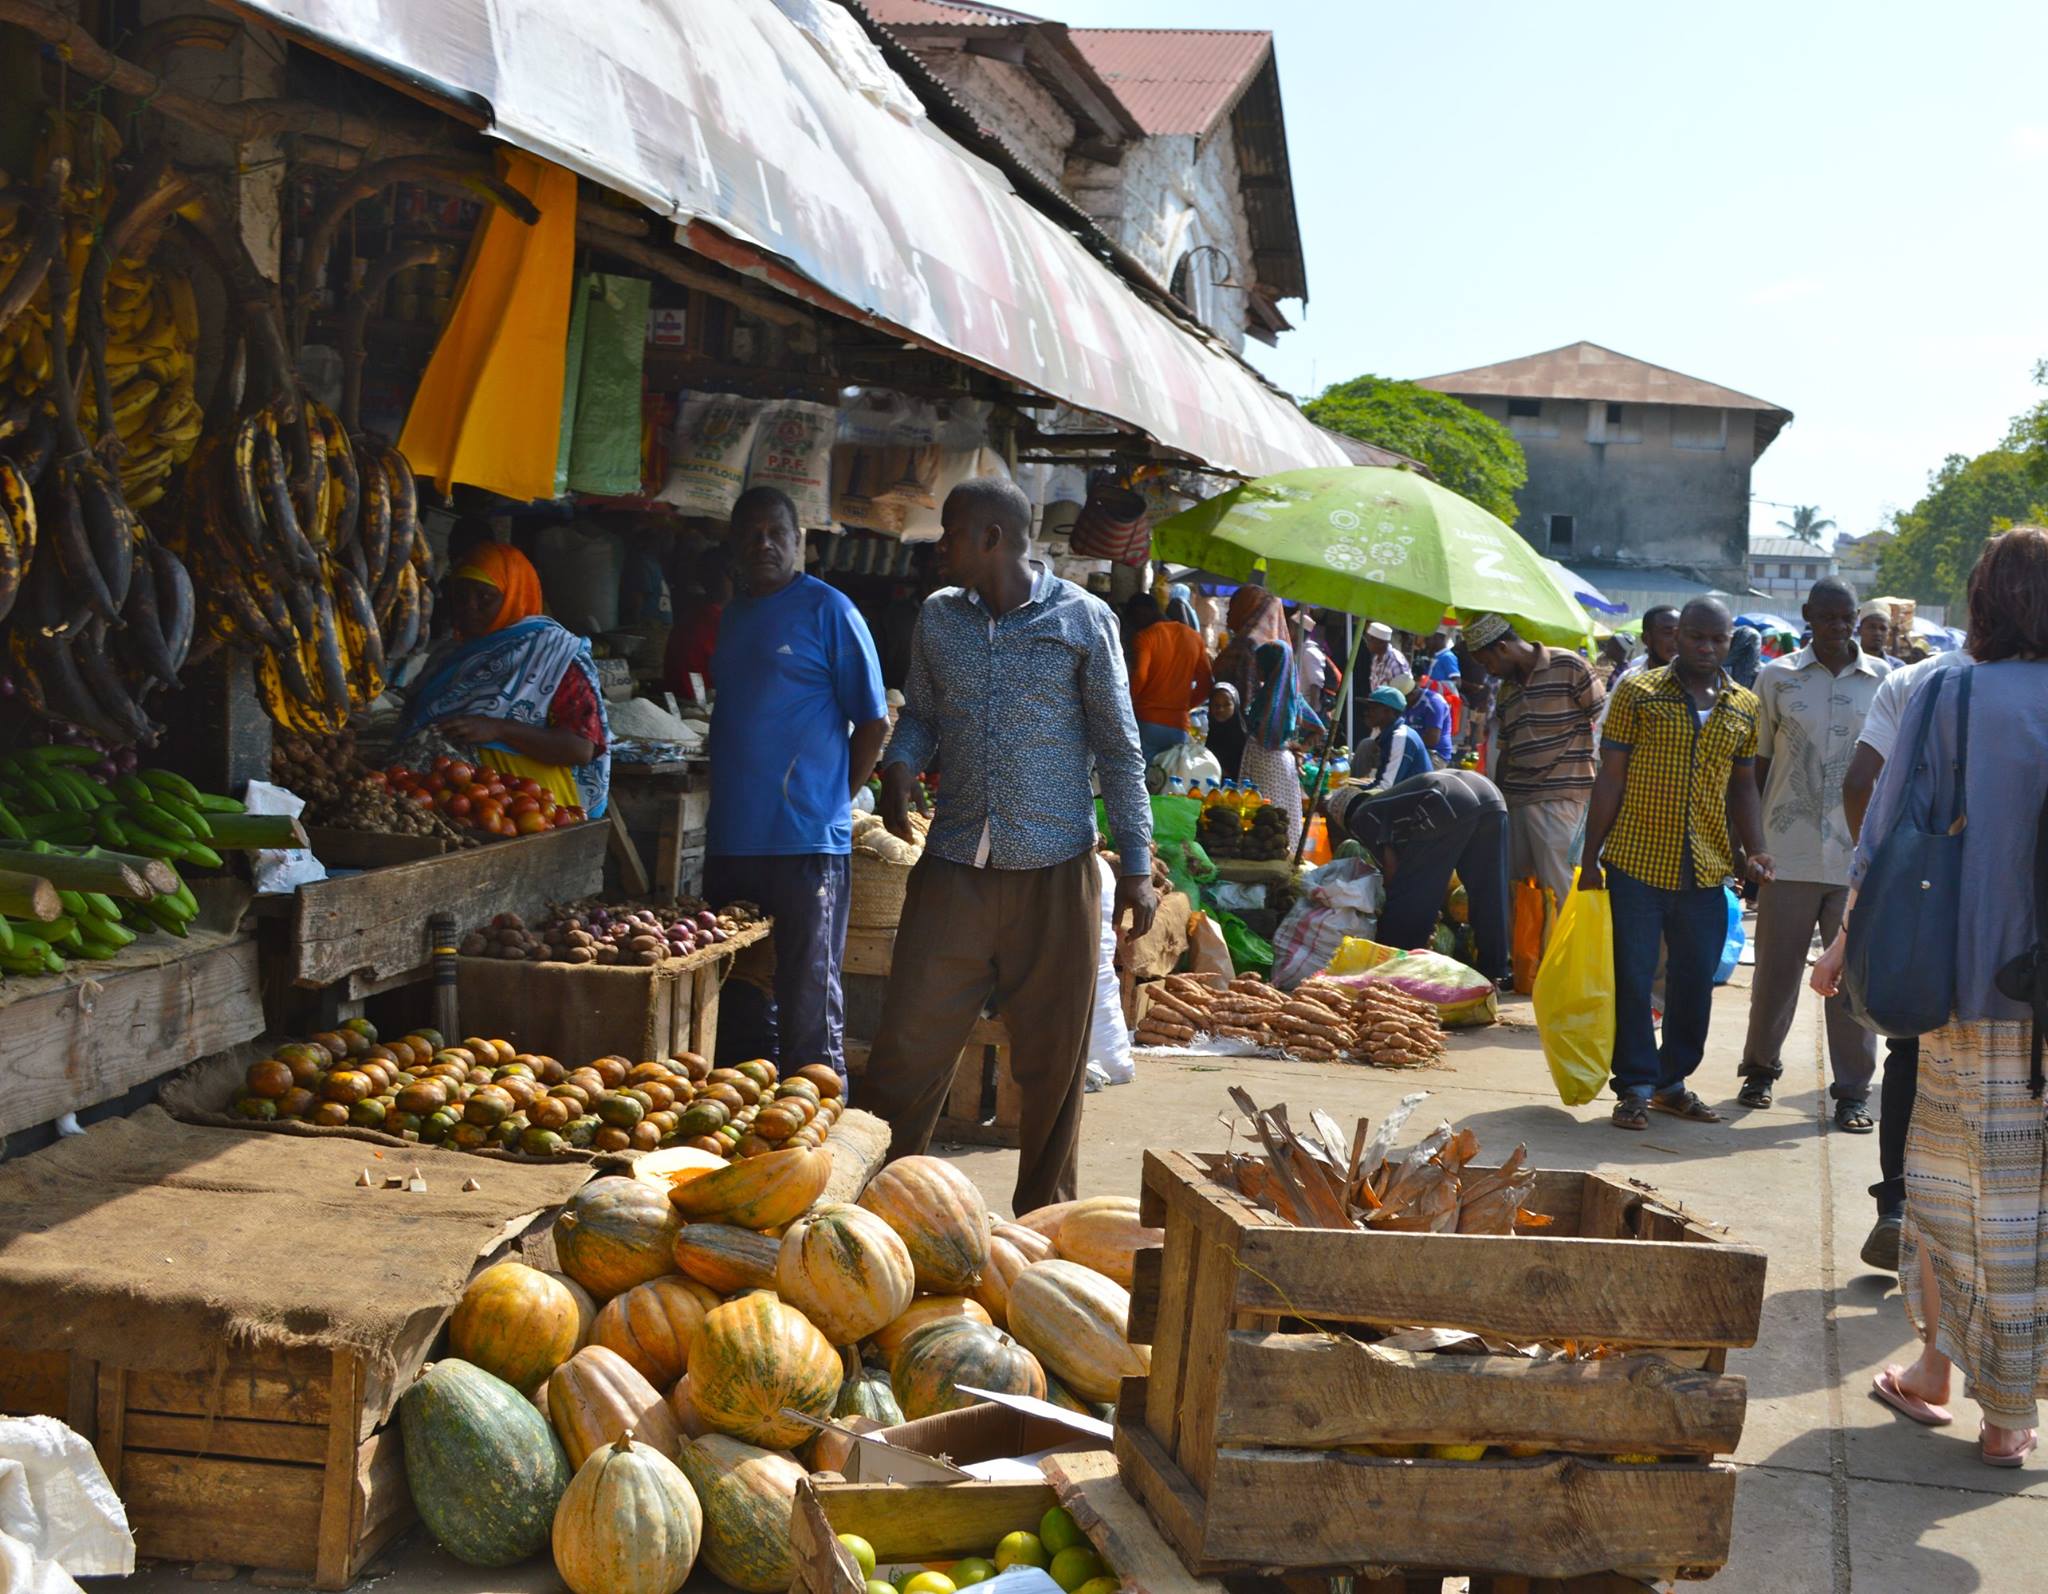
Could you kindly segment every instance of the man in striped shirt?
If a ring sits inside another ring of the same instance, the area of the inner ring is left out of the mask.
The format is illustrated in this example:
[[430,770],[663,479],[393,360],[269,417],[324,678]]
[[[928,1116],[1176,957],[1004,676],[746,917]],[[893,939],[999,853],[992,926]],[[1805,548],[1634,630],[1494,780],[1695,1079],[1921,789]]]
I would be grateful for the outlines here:
[[1486,614],[1467,627],[1467,645],[1485,669],[1502,680],[1496,722],[1493,777],[1508,805],[1511,880],[1535,878],[1561,906],[1572,886],[1572,868],[1595,776],[1594,727],[1602,712],[1606,693],[1586,661],[1575,653],[1525,641],[1502,616]]

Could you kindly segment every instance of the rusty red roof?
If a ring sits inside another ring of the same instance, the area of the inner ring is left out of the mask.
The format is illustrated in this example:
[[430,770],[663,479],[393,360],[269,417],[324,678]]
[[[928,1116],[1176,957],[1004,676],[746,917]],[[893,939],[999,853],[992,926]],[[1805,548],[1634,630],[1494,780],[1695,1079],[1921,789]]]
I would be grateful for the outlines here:
[[[1071,28],[1072,40],[1150,135],[1206,135],[1232,110],[1270,56],[1272,35],[1265,31],[1223,30],[1102,29]],[[929,3],[933,0],[892,0],[895,4]]]
[[928,24],[967,27],[1002,27],[1033,24],[1041,19],[1000,7],[948,0],[864,0],[865,9],[876,20],[886,25],[909,26]]

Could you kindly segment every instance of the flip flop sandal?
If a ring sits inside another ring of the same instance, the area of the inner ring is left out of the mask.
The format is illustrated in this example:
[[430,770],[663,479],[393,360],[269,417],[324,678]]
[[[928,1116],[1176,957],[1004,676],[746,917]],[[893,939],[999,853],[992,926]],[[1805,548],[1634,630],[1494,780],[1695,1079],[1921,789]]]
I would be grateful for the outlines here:
[[1708,1105],[1695,1093],[1689,1090],[1675,1096],[1652,1096],[1648,1104],[1650,1109],[1697,1122],[1721,1122],[1720,1114]]
[[1771,1081],[1753,1080],[1740,1089],[1737,1100],[1742,1107],[1753,1109],[1767,1109],[1772,1105],[1773,1094]]
[[1946,1407],[1936,1406],[1906,1392],[1898,1381],[1904,1369],[1896,1365],[1889,1365],[1872,1380],[1872,1389],[1874,1397],[1908,1419],[1925,1426],[1934,1427],[1949,1426],[1953,1421],[1953,1415]]
[[1870,1116],[1864,1103],[1855,1101],[1843,1101],[1837,1105],[1834,1115],[1834,1126],[1841,1131],[1853,1134],[1867,1134],[1873,1132],[1876,1123]]
[[1992,1454],[1986,1447],[1986,1436],[1988,1425],[1980,1426],[1979,1445],[1980,1461],[1990,1467],[2005,1469],[2018,1469],[2037,1447],[2038,1439],[2034,1431],[2029,1430],[2025,1440],[2019,1450],[2009,1453]]

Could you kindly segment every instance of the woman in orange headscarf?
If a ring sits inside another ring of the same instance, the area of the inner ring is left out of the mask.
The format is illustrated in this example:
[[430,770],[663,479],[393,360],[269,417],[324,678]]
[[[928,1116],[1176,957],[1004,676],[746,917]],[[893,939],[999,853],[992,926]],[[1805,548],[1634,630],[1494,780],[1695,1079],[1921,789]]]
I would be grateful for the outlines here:
[[432,663],[411,699],[400,742],[425,733],[472,751],[485,767],[539,782],[559,804],[598,818],[605,812],[609,774],[608,725],[588,642],[542,614],[540,579],[527,557],[511,546],[490,541],[469,551],[446,581],[445,598],[457,638],[454,649]]

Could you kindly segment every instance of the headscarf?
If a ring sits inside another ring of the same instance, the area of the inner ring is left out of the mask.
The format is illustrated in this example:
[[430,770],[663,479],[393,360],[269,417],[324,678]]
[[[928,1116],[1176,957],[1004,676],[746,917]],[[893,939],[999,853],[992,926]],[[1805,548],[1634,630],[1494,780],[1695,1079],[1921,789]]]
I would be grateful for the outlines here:
[[1273,642],[1260,646],[1254,658],[1261,682],[1248,713],[1248,732],[1267,750],[1281,750],[1295,734],[1298,726],[1305,720],[1320,727],[1323,721],[1299,694],[1292,650],[1285,643]]
[[1169,601],[1166,606],[1166,618],[1198,631],[1202,629],[1200,620],[1193,607],[1190,586],[1185,583],[1172,583],[1169,588]]
[[471,580],[496,590],[500,600],[487,634],[540,614],[543,608],[540,578],[527,556],[508,544],[490,542],[472,549],[461,566],[452,573],[450,580]]
[[1762,637],[1758,629],[1748,626],[1737,626],[1734,631],[1730,649],[1725,662],[1725,668],[1731,679],[1744,688],[1753,687],[1762,663],[1761,655]]
[[1269,607],[1279,603],[1278,596],[1267,588],[1253,585],[1241,586],[1233,593],[1227,608],[1226,627],[1235,636],[1246,633],[1265,617]]

